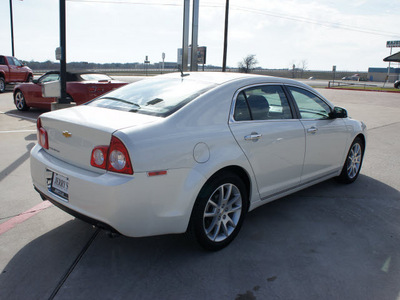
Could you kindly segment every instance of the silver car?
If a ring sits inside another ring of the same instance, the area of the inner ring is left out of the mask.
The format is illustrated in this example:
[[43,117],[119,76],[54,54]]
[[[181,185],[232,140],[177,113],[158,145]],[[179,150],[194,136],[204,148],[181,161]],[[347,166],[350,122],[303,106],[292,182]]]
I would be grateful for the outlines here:
[[203,247],[210,250],[219,250],[226,246],[237,236],[247,212],[273,200],[333,177],[345,183],[352,183],[359,174],[366,145],[366,127],[362,122],[349,118],[345,109],[337,107],[307,85],[287,79],[245,74],[197,72],[185,74],[175,73],[153,77],[120,88],[80,106],[42,114],[38,120],[38,144],[31,151],[31,169],[34,186],[42,197],[71,214],[102,228],[131,237],[137,237],[186,232]]

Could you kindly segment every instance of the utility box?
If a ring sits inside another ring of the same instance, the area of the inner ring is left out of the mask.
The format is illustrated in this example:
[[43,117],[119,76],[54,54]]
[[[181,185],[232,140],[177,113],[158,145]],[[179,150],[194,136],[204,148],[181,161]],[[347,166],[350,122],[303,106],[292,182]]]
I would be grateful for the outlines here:
[[60,81],[50,81],[52,82],[47,82],[42,84],[42,97],[47,98],[60,98],[61,96],[61,88]]

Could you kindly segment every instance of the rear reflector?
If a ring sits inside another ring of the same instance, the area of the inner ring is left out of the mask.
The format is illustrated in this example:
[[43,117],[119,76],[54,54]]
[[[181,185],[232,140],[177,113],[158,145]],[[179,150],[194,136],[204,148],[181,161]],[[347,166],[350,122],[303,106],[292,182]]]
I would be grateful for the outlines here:
[[149,177],[156,176],[167,175],[167,171],[165,170],[161,171],[155,171],[149,172],[147,173]]

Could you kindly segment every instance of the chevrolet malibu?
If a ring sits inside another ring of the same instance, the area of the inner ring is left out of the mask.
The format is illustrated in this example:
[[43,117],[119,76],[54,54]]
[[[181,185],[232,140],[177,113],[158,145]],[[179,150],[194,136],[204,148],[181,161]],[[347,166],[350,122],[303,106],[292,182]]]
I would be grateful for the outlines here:
[[42,197],[70,214],[104,229],[132,237],[137,237],[186,232],[203,247],[209,250],[223,249],[237,236],[247,212],[273,200],[333,177],[345,183],[354,182],[359,174],[366,144],[366,127],[362,122],[349,118],[345,109],[337,107],[307,85],[287,79],[245,74],[200,72],[183,74],[177,73],[158,76],[122,87],[80,106],[42,114],[37,120],[38,144],[31,150],[31,170],[34,187]]

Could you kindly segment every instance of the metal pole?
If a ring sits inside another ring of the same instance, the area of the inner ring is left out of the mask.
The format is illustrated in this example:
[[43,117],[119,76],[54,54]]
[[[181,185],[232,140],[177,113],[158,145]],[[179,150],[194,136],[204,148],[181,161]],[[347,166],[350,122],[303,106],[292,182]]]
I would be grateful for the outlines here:
[[191,61],[190,70],[193,71],[198,71],[198,61],[197,63],[198,57],[198,31],[199,11],[199,0],[193,0],[193,4],[192,25],[192,40],[191,57]]
[[225,72],[226,70],[227,51],[228,30],[228,24],[229,6],[229,0],[226,0],[225,20],[225,24],[224,39],[224,44],[223,57],[223,61],[222,72]]
[[12,56],[15,56],[14,49],[14,41],[13,24],[13,15],[12,4],[12,0],[9,1],[10,5],[10,16],[11,32],[11,36],[12,52]]
[[61,50],[60,71],[60,79],[61,93],[61,97],[62,98],[58,99],[58,103],[62,103],[69,104],[71,100],[67,99],[66,86],[66,9],[65,0],[61,0],[59,1],[60,9],[60,46]]
[[190,4],[190,0],[184,0],[184,4],[183,25],[183,29],[182,50],[182,60],[181,65],[182,71],[187,71],[188,69],[188,50],[189,30],[189,24]]

